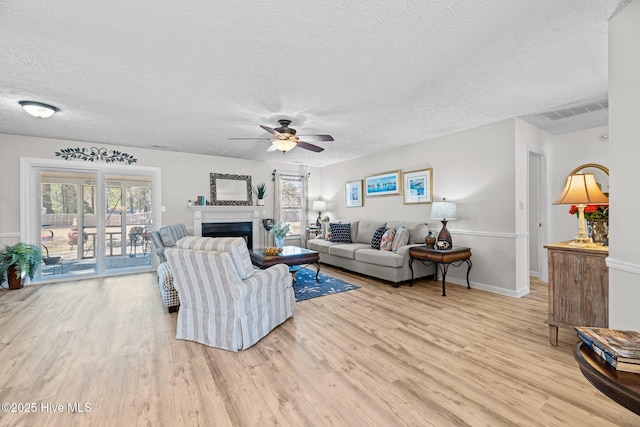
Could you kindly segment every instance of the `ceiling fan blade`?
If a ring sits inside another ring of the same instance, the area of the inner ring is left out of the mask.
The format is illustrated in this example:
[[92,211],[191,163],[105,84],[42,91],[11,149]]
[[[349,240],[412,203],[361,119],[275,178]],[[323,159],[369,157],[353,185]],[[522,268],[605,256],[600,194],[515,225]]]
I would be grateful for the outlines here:
[[257,137],[253,138],[227,138],[230,140],[271,140],[274,138],[270,137]]
[[261,128],[277,137],[279,139],[286,139],[286,137],[274,129],[266,126],[260,125]]
[[323,141],[325,142],[334,141],[334,138],[330,135],[323,134],[320,134],[316,135],[297,135],[300,137],[304,137],[311,140],[316,141]]
[[277,149],[277,147],[273,144],[269,146],[266,150],[266,152],[276,151]]
[[302,141],[298,140],[297,145],[297,147],[303,148],[311,151],[318,152],[324,151],[324,148],[315,145]]

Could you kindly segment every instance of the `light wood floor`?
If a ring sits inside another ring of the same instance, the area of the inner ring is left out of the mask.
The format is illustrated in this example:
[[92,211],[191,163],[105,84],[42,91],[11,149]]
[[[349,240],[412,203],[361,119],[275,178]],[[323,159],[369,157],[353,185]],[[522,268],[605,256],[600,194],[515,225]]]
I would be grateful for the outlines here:
[[[358,285],[361,289],[300,302],[295,315],[249,350],[233,353],[174,338],[176,314],[168,314],[162,306],[154,273],[33,286],[17,291],[0,290],[0,401],[37,404],[37,413],[0,413],[1,426],[145,425],[152,426],[202,425],[207,426],[458,426],[639,426],[640,418],[602,395],[583,378],[571,353],[577,338],[570,330],[561,330],[559,347],[549,346],[546,318],[546,285],[533,282],[531,295],[516,299],[454,285],[447,286],[447,297],[441,297],[440,283],[424,280],[397,289],[375,280],[323,266],[323,271]],[[68,402],[90,403],[90,412],[68,413]],[[64,413],[45,412],[46,404],[63,405]]]

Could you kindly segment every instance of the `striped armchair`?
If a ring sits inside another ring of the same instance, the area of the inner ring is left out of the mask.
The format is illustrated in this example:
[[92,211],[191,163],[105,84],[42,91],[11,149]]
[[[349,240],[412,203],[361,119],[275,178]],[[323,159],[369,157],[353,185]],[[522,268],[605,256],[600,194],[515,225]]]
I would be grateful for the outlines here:
[[178,241],[175,248],[167,248],[165,253],[174,278],[174,286],[180,297],[180,308],[178,313],[176,338],[194,341],[210,346],[235,351],[250,347],[295,313],[295,299],[291,276],[286,265],[279,264],[264,270],[255,270],[252,265],[246,243],[243,238],[218,238],[186,237]]

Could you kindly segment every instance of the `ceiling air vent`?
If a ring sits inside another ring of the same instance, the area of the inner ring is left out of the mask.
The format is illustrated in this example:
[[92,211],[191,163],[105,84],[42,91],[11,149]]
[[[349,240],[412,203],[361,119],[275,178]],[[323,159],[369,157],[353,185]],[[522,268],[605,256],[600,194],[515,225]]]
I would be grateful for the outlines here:
[[600,101],[591,102],[587,104],[570,107],[547,112],[540,113],[540,115],[548,120],[552,121],[564,119],[570,117],[606,109],[608,108],[608,99],[604,99]]

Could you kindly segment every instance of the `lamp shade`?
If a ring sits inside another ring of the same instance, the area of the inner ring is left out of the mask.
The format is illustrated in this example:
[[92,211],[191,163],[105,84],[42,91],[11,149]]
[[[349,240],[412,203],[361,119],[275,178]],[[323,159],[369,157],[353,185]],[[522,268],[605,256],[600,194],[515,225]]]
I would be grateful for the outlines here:
[[326,209],[326,202],[321,200],[316,200],[318,201],[314,201],[312,205],[312,210],[315,211],[325,211]]
[[560,196],[554,204],[569,204],[573,205],[588,204],[608,204],[608,197],[602,193],[596,182],[594,174],[590,173],[578,174],[569,175],[564,188]]
[[294,148],[297,144],[296,141],[287,139],[277,139],[272,141],[272,145],[273,145],[279,150],[284,153],[285,152],[289,151]]
[[450,220],[455,220],[457,216],[456,202],[440,201],[442,202],[433,202],[431,209],[431,219]]

